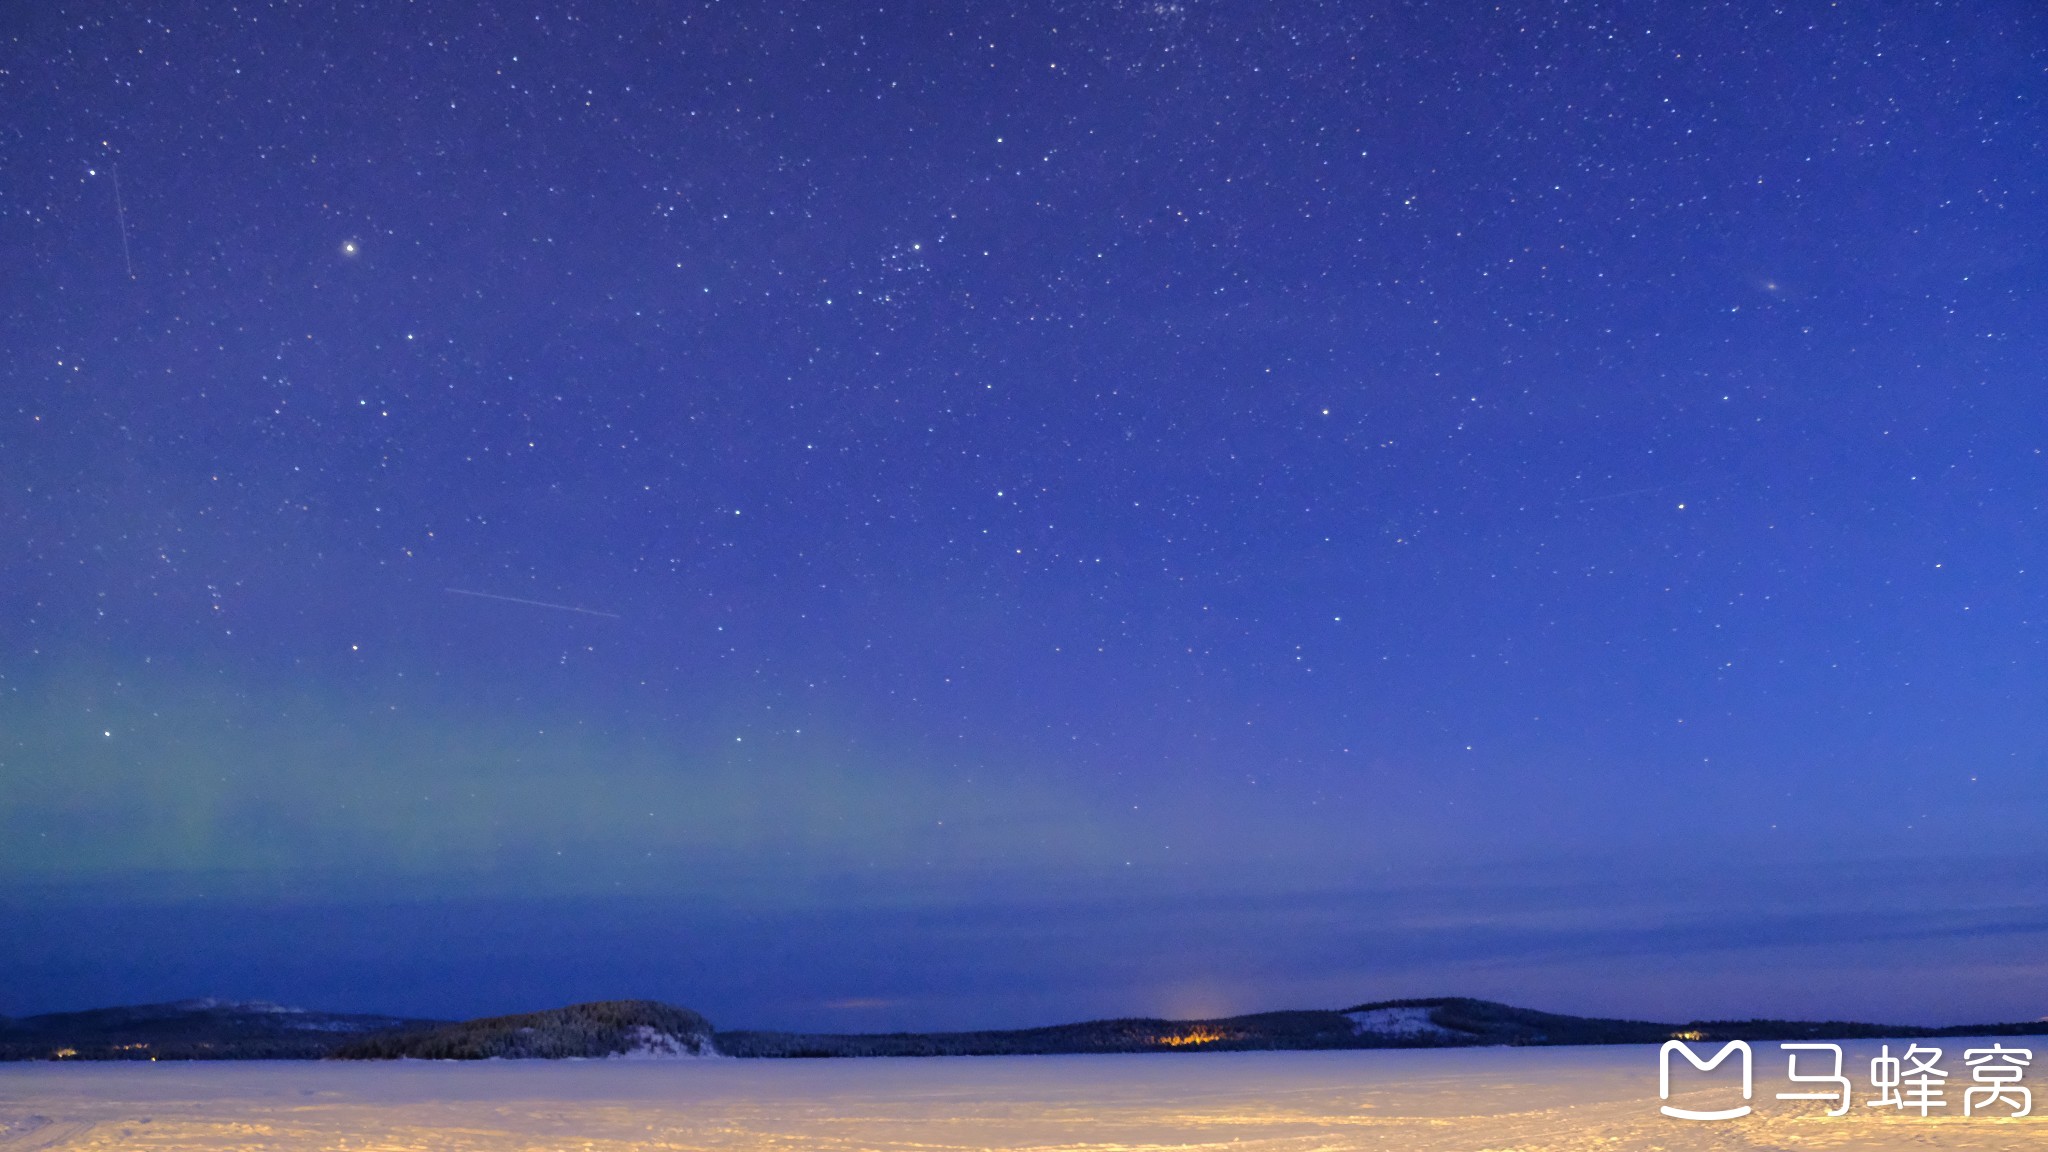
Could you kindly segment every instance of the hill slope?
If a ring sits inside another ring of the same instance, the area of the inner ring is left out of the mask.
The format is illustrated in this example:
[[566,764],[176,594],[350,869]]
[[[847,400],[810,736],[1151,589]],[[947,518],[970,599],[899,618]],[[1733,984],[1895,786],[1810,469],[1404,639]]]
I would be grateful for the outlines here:
[[336,1048],[331,1054],[336,1059],[386,1059],[403,1058],[445,1060],[626,1057],[649,1058],[715,1056],[709,1022],[693,1011],[652,1001],[624,1000],[587,1003],[537,1013],[481,1019],[424,1030],[363,1037]]
[[1377,1001],[1339,1010],[1282,1011],[1202,1020],[1120,1018],[1025,1029],[958,1032],[841,1034],[714,1030],[697,1012],[652,1001],[609,1001],[459,1023],[310,1012],[270,1004],[197,1001],[0,1020],[0,1060],[87,1059],[314,1059],[669,1058],[719,1055],[774,1058],[1345,1049],[1660,1043],[1673,1037],[1706,1042],[2048,1034],[2048,1021],[1928,1028],[1864,1023],[1763,1020],[1668,1023],[1561,1015],[1465,997]]
[[237,1002],[208,999],[0,1019],[0,1060],[309,1059],[324,1056],[343,1043],[367,1033],[399,1033],[433,1026],[441,1022],[387,1016],[314,1012],[258,1001]]
[[1532,1046],[1659,1043],[1674,1038],[1700,1041],[2048,1034],[2048,1022],[1962,1026],[1936,1029],[1848,1022],[1752,1021],[1699,1021],[1677,1024],[1552,1014],[1467,997],[1376,1001],[1341,1010],[1275,1012],[1203,1020],[1117,1019],[1021,1030],[936,1033],[826,1034],[744,1031],[718,1033],[715,1040],[722,1054],[773,1058],[1401,1048],[1507,1045]]

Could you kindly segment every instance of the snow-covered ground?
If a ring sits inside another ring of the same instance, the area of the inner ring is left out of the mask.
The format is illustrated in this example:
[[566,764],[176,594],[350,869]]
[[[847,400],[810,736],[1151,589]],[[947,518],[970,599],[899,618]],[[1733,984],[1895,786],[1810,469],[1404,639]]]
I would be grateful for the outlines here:
[[[2048,1147],[2048,1116],[2006,1121],[1960,1116],[1961,1069],[1950,1087],[1954,1115],[1921,1119],[1858,1106],[1841,1120],[1819,1115],[1819,1105],[1779,1102],[1784,1062],[1773,1045],[1759,1045],[1754,1116],[1726,1123],[1687,1123],[1658,1115],[1655,1047],[1417,1050],[840,1060],[744,1060],[0,1065],[0,1150],[307,1152],[338,1148],[433,1152],[672,1152],[683,1149],[926,1152],[1153,1149],[1306,1152],[1311,1149],[1465,1150],[1922,1148],[1994,1150]],[[1856,1044],[1849,1065],[1860,1086],[1869,1055]],[[1958,1064],[1964,1041],[1951,1041],[1950,1062]]]

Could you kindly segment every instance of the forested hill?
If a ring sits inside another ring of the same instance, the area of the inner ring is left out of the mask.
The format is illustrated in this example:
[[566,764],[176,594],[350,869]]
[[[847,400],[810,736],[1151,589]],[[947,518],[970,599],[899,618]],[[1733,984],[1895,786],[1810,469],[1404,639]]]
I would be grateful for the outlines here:
[[192,1001],[0,1020],[0,1060],[307,1059],[675,1058],[713,1056],[775,1058],[1359,1049],[1660,1043],[1675,1038],[1702,1042],[2048,1035],[2048,1020],[1932,1028],[1839,1021],[1742,1020],[1665,1023],[1554,1014],[1469,997],[1376,1001],[1338,1010],[1279,1011],[1205,1020],[1112,1019],[1016,1030],[842,1034],[746,1030],[718,1031],[694,1011],[652,1001],[608,1001],[458,1023],[383,1016],[311,1012],[258,1002]]
[[575,1005],[531,1014],[487,1018],[433,1028],[357,1038],[332,1052],[339,1059],[381,1059],[402,1058],[448,1060],[558,1058],[667,1058],[714,1056],[711,1025],[694,1011],[651,1001],[610,1001]]
[[753,1057],[824,1057],[1407,1048],[1658,1043],[1675,1038],[1697,1041],[1835,1039],[1956,1035],[2012,1035],[2048,1033],[2048,1022],[1980,1025],[1935,1029],[1865,1023],[1764,1020],[1667,1023],[1560,1015],[1470,998],[1435,998],[1372,1002],[1338,1010],[1283,1011],[1205,1020],[1117,1019],[1021,1030],[936,1033],[818,1034],[754,1031],[719,1032],[715,1039],[721,1054]]
[[342,1043],[366,1034],[396,1035],[442,1023],[394,1016],[316,1012],[264,1002],[205,999],[0,1019],[0,1060],[77,1059],[81,1060],[312,1059],[326,1056]]

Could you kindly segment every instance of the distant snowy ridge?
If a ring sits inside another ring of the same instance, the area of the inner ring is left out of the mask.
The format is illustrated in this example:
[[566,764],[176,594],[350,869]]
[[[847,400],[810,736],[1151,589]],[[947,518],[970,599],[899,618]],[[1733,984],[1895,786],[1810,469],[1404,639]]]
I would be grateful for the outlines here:
[[306,1009],[260,1000],[233,1000],[209,997],[174,1002],[161,1006],[169,1012],[203,1012],[208,1011],[253,1014],[306,1014]]
[[0,1061],[29,1060],[311,1059],[324,1057],[338,1046],[361,1036],[414,1031],[443,1023],[387,1016],[310,1011],[265,1001],[206,998],[41,1015],[0,1021]]
[[1447,1029],[1433,1020],[1431,1007],[1422,1006],[1372,1008],[1344,1013],[1357,1035],[1395,1037],[1406,1039],[1436,1039],[1466,1042],[1471,1040],[1470,1034]]
[[[709,1058],[883,1057],[1460,1047],[1498,1045],[1656,1044],[1675,1038],[1702,1042],[2048,1035],[2048,1021],[1920,1027],[1837,1021],[1738,1020],[1672,1023],[1563,1015],[1467,997],[1367,1001],[1339,1009],[1285,1010],[1203,1020],[1120,1018],[1018,1029],[958,1032],[841,1034],[714,1029],[702,1015],[673,1005],[642,1000],[596,1002],[519,1015],[449,1022],[303,1011],[261,1001],[202,1000],[0,1019],[0,1060],[381,1059],[446,1060],[701,1060]],[[13,1121],[0,1114],[0,1132]]]

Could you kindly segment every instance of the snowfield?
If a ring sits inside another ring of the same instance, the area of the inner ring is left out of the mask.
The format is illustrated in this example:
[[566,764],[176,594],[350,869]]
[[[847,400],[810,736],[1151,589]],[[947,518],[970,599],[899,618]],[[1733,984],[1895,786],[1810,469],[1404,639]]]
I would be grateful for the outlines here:
[[[662,1152],[757,1149],[781,1152],[963,1152],[982,1149],[1077,1152],[1147,1149],[1295,1152],[1349,1148],[1415,1152],[1744,1149],[2040,1149],[2048,1146],[2048,1117],[2006,1120],[1960,1116],[1961,1075],[1950,1087],[1953,1114],[1922,1119],[1858,1106],[1844,1119],[1827,1118],[1818,1105],[1775,1101],[1785,1069],[1775,1046],[1757,1046],[1756,1114],[1730,1123],[1690,1123],[1659,1116],[1655,1047],[1515,1048],[816,1060],[665,1059],[453,1062],[0,1063],[0,1151],[305,1152],[346,1148],[398,1152]],[[1871,1046],[1850,1045],[1851,1072],[1866,1068]]]

